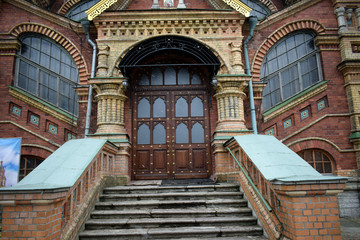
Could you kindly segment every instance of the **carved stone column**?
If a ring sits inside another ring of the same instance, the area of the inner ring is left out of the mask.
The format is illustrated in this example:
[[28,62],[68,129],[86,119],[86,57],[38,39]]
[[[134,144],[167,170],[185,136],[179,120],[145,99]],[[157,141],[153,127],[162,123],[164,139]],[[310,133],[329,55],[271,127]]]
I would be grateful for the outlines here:
[[128,97],[125,95],[126,87],[126,78],[122,77],[118,78],[101,78],[91,79],[90,83],[92,84],[97,94],[95,97],[98,103],[98,109],[97,124],[98,128],[95,134],[112,134],[127,135],[126,130],[124,126],[124,104]]
[[153,4],[151,8],[154,9],[159,9],[160,8],[158,0],[153,0]]
[[98,61],[97,72],[97,76],[106,76],[108,72],[108,61],[109,51],[110,49],[108,45],[104,45],[100,44],[98,46]]
[[360,30],[360,8],[356,8],[358,9],[355,9],[355,13],[357,26],[357,29]]
[[184,5],[184,0],[179,0],[179,2],[177,8],[180,9],[185,9],[186,7],[185,3]]
[[339,28],[339,32],[341,32],[347,30],[346,26],[345,17],[345,9],[344,7],[340,7],[336,9],[335,9],[334,13],[336,14]]
[[231,65],[235,74],[243,74],[245,73],[243,65],[242,56],[242,43],[240,42],[233,42],[229,44],[229,45],[231,49]]
[[216,76],[217,80],[217,84],[215,98],[217,99],[218,113],[218,120],[217,124],[216,131],[226,131],[230,132],[247,130],[245,123],[244,110],[244,106],[243,102],[247,95],[243,92],[248,84],[248,76],[244,75],[226,75],[220,76]]

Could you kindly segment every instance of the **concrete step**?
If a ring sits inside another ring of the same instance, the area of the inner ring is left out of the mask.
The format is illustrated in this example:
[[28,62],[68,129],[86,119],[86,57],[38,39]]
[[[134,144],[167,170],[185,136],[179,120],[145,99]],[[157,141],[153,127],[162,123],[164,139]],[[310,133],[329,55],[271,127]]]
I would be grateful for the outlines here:
[[226,227],[215,227],[210,226],[206,227],[188,227],[166,228],[159,228],[137,229],[116,229],[104,231],[105,230],[89,230],[81,233],[79,236],[81,240],[94,239],[105,239],[109,240],[118,239],[182,239],[188,237],[198,239],[202,238],[202,239],[210,237],[212,238],[225,237],[237,236],[238,237],[248,236],[250,234],[253,236],[261,236],[263,233],[262,229],[258,226],[242,226],[232,227],[234,226]]
[[177,218],[143,218],[135,219],[131,218],[113,219],[91,219],[87,221],[85,226],[87,230],[112,229],[122,229],[120,228],[130,229],[149,228],[170,227],[172,228],[182,226],[182,227],[201,226],[243,226],[256,225],[257,219],[252,216],[243,216],[241,217],[207,217],[203,218],[199,217],[189,218],[191,217]]
[[263,229],[257,225],[257,219],[253,217],[251,209],[247,207],[248,203],[243,197],[243,193],[239,191],[239,186],[232,184],[207,184],[205,185],[176,185],[172,186],[154,185],[141,185],[112,187],[104,189],[90,216],[85,225],[85,230],[79,236],[79,240],[94,239],[104,240],[121,239],[162,239],[197,240],[201,239],[218,240],[252,240],[263,240]]
[[196,208],[174,209],[139,209],[131,210],[133,209],[125,210],[94,210],[91,214],[91,218],[95,219],[99,219],[101,218],[105,219],[120,218],[126,218],[130,217],[135,218],[156,218],[161,217],[166,218],[170,218],[174,216],[179,217],[198,217],[235,216],[249,216],[252,212],[250,208],[238,208],[224,207],[214,208],[194,207]]
[[222,184],[204,185],[196,185],[176,186],[158,185],[136,186],[119,186],[104,188],[104,194],[121,194],[152,193],[177,192],[194,192],[199,191],[203,192],[205,191],[210,192],[219,191],[224,192],[228,192],[239,191],[239,186],[235,184],[221,183]]
[[100,195],[100,201],[127,201],[150,200],[185,200],[206,199],[220,199],[218,198],[225,199],[239,199],[243,198],[243,193],[239,192],[167,192],[165,193],[161,193],[127,194],[104,194]]
[[176,208],[203,207],[222,207],[220,206],[229,207],[247,207],[247,201],[244,199],[212,199],[208,200],[204,199],[199,199],[197,200],[152,200],[130,201],[122,201],[124,202],[115,201],[99,202],[95,204],[95,209],[100,210],[118,210],[130,208],[143,209],[170,208]]

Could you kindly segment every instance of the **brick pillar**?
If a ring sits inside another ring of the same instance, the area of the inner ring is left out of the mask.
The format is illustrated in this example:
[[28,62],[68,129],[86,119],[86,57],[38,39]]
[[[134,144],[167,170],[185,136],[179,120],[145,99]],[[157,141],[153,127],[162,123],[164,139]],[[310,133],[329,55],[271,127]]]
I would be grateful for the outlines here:
[[287,237],[294,240],[323,239],[341,240],[341,234],[339,218],[338,194],[342,192],[345,188],[345,183],[341,182],[333,183],[329,183],[318,181],[311,184],[303,184],[299,182],[295,185],[285,185],[275,184],[273,185],[277,198],[277,207],[276,211],[283,225],[284,229],[283,234]]
[[[215,171],[218,178],[223,181],[227,181],[227,175],[234,170],[235,166],[229,157],[227,150],[223,147],[223,143],[234,136],[248,134],[252,133],[252,131],[248,130],[245,125],[244,102],[247,96],[244,92],[248,84],[249,78],[247,75],[240,74],[232,75],[217,75],[216,77],[217,81],[215,97],[217,102],[218,116],[217,126],[213,135],[213,139],[212,146],[215,157]],[[240,53],[234,50],[233,54],[235,57]],[[232,47],[236,49],[236,46]],[[241,68],[240,64],[238,67]]]
[[62,207],[64,198],[63,193],[44,194],[44,193],[23,193],[2,194],[0,202],[3,208],[2,219],[2,228],[1,239],[38,239],[40,240],[61,239],[62,217],[63,208]]

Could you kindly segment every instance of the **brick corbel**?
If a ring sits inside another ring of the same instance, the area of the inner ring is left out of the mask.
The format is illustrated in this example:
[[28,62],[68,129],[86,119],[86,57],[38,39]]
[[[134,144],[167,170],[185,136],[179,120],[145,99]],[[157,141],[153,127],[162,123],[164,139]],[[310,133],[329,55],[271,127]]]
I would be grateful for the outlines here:
[[21,45],[19,41],[15,38],[7,37],[9,38],[0,38],[0,55],[16,55],[16,53],[19,49]]

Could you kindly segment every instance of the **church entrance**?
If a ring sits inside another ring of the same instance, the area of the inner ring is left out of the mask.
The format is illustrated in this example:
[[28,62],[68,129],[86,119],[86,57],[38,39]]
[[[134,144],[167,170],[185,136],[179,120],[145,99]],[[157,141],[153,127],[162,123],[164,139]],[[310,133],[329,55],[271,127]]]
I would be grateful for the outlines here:
[[210,122],[209,112],[211,88],[210,83],[220,67],[220,62],[210,49],[196,40],[179,36],[158,36],[143,41],[132,47],[121,60],[119,67],[122,73],[128,80],[132,119],[131,137],[132,142],[131,159],[131,171],[133,179],[177,179],[208,178],[212,173]]
[[133,98],[133,129],[132,133],[133,153],[133,179],[175,179],[198,178],[206,178],[210,176],[211,168],[209,110],[209,94],[205,76],[198,70],[202,68],[179,66],[166,66],[140,70],[134,79]]

